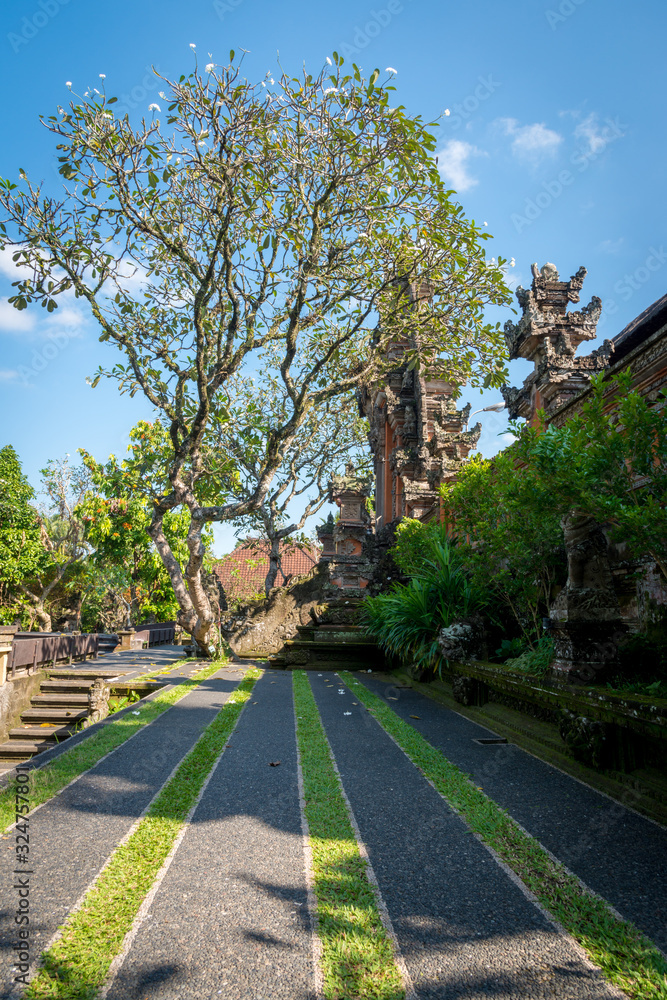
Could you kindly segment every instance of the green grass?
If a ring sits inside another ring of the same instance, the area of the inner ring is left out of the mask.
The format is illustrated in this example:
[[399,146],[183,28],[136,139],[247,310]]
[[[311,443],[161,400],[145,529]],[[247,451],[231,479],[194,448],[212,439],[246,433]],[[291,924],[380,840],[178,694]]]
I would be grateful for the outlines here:
[[[92,767],[105,755],[119,746],[187,694],[201,681],[209,677],[224,665],[220,661],[206,665],[190,678],[168,691],[162,691],[154,698],[138,706],[136,716],[131,712],[109,722],[87,739],[63,753],[54,760],[39,769],[28,772],[29,790],[28,797],[31,810],[47,801],[74,779]],[[15,820],[15,786],[11,783],[0,792],[0,830],[5,830]]]
[[339,675],[382,726],[395,740],[421,772],[479,835],[521,879],[541,903],[582,946],[607,979],[630,996],[639,1000],[667,998],[667,963],[652,942],[630,923],[617,918],[605,902],[588,891],[558,863],[554,862],[534,839],[522,831],[506,812],[493,802],[462,772],[350,673],[344,672]]
[[321,966],[323,975],[325,996],[330,1000],[399,1000],[405,996],[402,979],[394,960],[393,949],[381,921],[374,892],[366,875],[366,864],[360,854],[306,673],[295,671],[293,675],[294,695],[297,719],[297,736],[304,782],[305,810],[309,828],[313,874],[313,887],[317,899],[318,929],[322,945]]
[[254,669],[249,671],[158,796],[127,842],[116,850],[84,900],[81,908],[67,919],[60,939],[42,956],[43,968],[24,993],[25,1000],[92,1000],[102,986],[144,899],[171,849],[206,778],[225,745],[261,671]]

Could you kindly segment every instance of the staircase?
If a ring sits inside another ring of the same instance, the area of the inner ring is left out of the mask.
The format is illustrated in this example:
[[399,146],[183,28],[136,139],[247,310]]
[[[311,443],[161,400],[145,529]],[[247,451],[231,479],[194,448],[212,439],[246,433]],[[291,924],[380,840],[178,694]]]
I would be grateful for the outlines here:
[[115,634],[98,634],[98,657],[114,652],[120,642],[119,636]]
[[5,770],[19,762],[30,758],[54,746],[82,728],[90,714],[89,693],[94,681],[101,677],[109,681],[118,678],[119,672],[114,670],[86,669],[70,670],[49,670],[47,679],[42,681],[39,694],[32,697],[30,705],[20,716],[20,725],[9,730],[7,743],[0,744],[0,770]]
[[328,602],[314,614],[312,623],[297,627],[297,638],[286,641],[278,654],[268,658],[271,667],[283,669],[326,670],[336,669],[359,670],[382,670],[385,666],[384,655],[374,640],[368,637],[363,627],[356,623],[361,600],[353,598],[346,599],[342,597]]

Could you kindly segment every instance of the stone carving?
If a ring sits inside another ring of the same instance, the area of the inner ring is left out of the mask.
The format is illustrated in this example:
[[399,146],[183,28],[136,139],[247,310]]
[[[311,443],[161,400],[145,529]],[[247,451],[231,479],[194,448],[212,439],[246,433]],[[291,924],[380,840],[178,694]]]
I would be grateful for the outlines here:
[[[455,475],[479,439],[481,424],[464,431],[470,411],[470,406],[458,409],[453,397],[457,387],[443,379],[421,374],[408,366],[407,351],[419,347],[417,331],[413,329],[409,341],[393,342],[385,357],[393,364],[382,384],[362,387],[358,394],[360,408],[370,421],[369,441],[375,462],[376,478],[376,529],[406,516],[420,517],[436,509],[439,501],[438,486]],[[411,299],[411,308],[418,309],[423,289],[411,288],[406,290]]]
[[104,719],[109,713],[109,700],[110,692],[103,678],[96,678],[90,688],[88,695],[88,705],[89,717],[85,720],[83,728],[86,728]]
[[556,599],[550,611],[550,634],[554,641],[555,651],[554,671],[574,680],[590,681],[597,673],[607,671],[617,662],[618,644],[625,631],[621,621],[619,604],[614,589],[608,554],[608,542],[602,529],[590,518],[572,514],[561,521],[568,563],[568,579],[566,585]]
[[461,704],[468,706],[483,705],[487,700],[487,691],[484,685],[480,683],[477,679],[463,675],[456,675],[452,681],[452,693],[455,700]]
[[609,725],[576,714],[565,709],[562,714],[559,729],[561,737],[566,744],[572,749],[575,759],[597,769],[604,767],[608,760],[610,743]]
[[566,282],[561,280],[554,264],[548,263],[539,270],[536,264],[532,265],[533,281],[530,289],[518,288],[515,295],[524,312],[517,324],[508,321],[503,329],[511,360],[521,357],[534,362],[534,371],[525,381],[522,389],[506,386],[502,391],[511,418],[521,417],[530,420],[541,407],[550,415],[585,388],[592,375],[607,368],[614,349],[611,341],[606,340],[601,348],[584,357],[574,357],[580,343],[594,338],[602,306],[600,298],[594,296],[589,304],[578,311],[566,311],[569,303],[579,303],[579,296],[587,271],[583,266]]
[[464,663],[474,659],[481,659],[484,653],[484,625],[480,616],[474,616],[467,619],[456,622],[440,631],[438,638],[438,644],[443,655],[446,659]]

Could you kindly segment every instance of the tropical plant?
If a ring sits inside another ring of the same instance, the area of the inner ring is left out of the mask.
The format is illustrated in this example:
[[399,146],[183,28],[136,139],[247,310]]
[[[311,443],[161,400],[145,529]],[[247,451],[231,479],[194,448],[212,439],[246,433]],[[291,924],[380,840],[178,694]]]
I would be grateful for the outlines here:
[[612,536],[624,542],[635,555],[650,554],[667,581],[667,393],[663,391],[653,403],[632,386],[632,372],[625,371],[612,380],[600,375],[592,378],[590,393],[577,414],[561,427],[552,424],[545,428],[544,419],[534,427],[522,427],[512,452],[540,494],[549,497],[550,510],[563,517],[586,516],[610,527]]
[[465,564],[477,586],[484,589],[495,599],[498,618],[510,616],[525,643],[532,649],[541,637],[541,621],[548,613],[555,585],[565,581],[566,567],[559,513],[554,507],[548,482],[535,475],[530,467],[519,466],[511,449],[490,460],[475,455],[460,471],[455,482],[441,486],[444,514],[453,533],[458,537]]
[[437,639],[441,629],[482,609],[487,601],[486,594],[472,582],[465,570],[465,560],[459,549],[436,536],[424,547],[425,555],[414,577],[406,584],[396,584],[387,592],[374,597],[367,597],[362,605],[361,621],[370,635],[375,638],[384,650],[404,661],[412,662],[422,669],[439,670],[442,659]]

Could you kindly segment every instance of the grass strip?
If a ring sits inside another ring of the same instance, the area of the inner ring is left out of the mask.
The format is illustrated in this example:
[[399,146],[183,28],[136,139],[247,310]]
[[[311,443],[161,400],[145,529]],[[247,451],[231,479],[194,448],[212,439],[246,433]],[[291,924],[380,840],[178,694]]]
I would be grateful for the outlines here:
[[309,828],[313,873],[313,887],[317,900],[319,934],[322,945],[321,963],[325,996],[331,1000],[401,1000],[405,995],[402,978],[395,964],[393,950],[381,920],[375,895],[366,873],[366,863],[360,854],[314,698],[305,672],[295,671],[293,675],[294,695],[297,720],[297,736],[303,776],[306,816]]
[[[109,752],[115,749],[191,691],[199,683],[218,671],[225,664],[222,662],[209,663],[195,674],[170,690],[161,691],[149,701],[136,703],[137,707],[120,717],[109,722],[88,738],[64,752],[52,761],[41,768],[28,772],[29,790],[28,796],[31,810],[47,801],[74,779],[92,767]],[[0,830],[4,830],[15,821],[15,786],[11,783],[0,792]]]
[[378,697],[348,672],[341,672],[340,676],[385,730],[399,745],[415,765],[472,828],[519,877],[542,904],[585,950],[607,979],[630,996],[639,1000],[654,1000],[667,997],[667,963],[654,944],[631,923],[617,918],[605,902],[587,890],[561,865],[553,861],[536,840],[522,830],[508,814],[476,787],[466,775],[447,759]]
[[91,1000],[103,985],[112,961],[118,953],[144,899],[171,849],[206,778],[223,749],[261,671],[253,668],[247,672],[244,678],[157,797],[127,842],[116,850],[84,900],[81,908],[67,919],[61,937],[42,957],[43,967],[22,996],[31,1000]]

